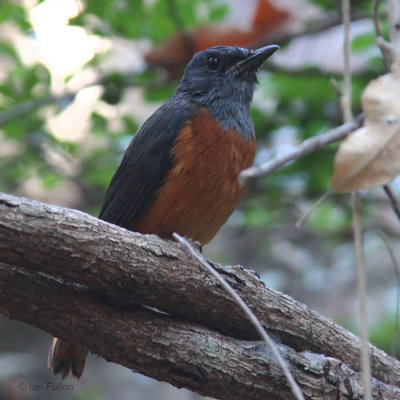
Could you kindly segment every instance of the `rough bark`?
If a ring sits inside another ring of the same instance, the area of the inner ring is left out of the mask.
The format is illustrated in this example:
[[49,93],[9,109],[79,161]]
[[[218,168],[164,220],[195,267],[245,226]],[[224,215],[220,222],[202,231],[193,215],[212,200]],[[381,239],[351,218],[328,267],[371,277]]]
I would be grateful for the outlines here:
[[[0,312],[10,317],[29,323],[67,340],[75,340],[85,345],[93,352],[147,375],[221,399],[292,398],[282,373],[264,345],[256,341],[257,337],[246,318],[214,279],[194,260],[176,244],[151,235],[139,235],[101,221],[80,212],[6,195],[0,195]],[[359,372],[359,340],[355,336],[287,296],[268,289],[255,275],[241,267],[215,267],[234,287],[256,313],[265,327],[281,341],[280,349],[289,362],[291,370],[308,399],[333,399],[358,398],[362,392],[361,376]],[[400,399],[399,385],[400,381],[400,363],[371,345],[371,355],[374,393],[377,399]],[[170,315],[162,315],[146,309],[137,309],[138,305],[154,307]]]

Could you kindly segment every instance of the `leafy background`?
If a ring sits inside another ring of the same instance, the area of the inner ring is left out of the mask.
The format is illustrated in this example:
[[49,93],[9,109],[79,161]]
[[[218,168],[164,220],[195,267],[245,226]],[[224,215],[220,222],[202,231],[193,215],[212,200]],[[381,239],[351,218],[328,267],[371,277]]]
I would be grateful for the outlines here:
[[[165,40],[183,31],[187,35],[195,35],[197,30],[232,29],[235,12],[242,23],[252,2],[212,0],[125,0],[65,0],[0,1],[0,191],[20,195],[82,210],[97,216],[106,189],[126,147],[136,130],[153,111],[173,93],[179,81],[182,63],[166,68],[146,61],[146,54],[161,55],[165,48]],[[241,204],[205,252],[211,259],[227,264],[241,264],[258,271],[267,285],[288,294],[357,333],[354,257],[352,241],[351,215],[348,196],[334,194],[317,209],[302,228],[295,229],[294,224],[329,187],[333,158],[337,145],[333,145],[277,171],[268,177],[252,181]],[[252,112],[258,143],[257,164],[284,152],[297,143],[341,124],[342,116],[337,97],[330,82],[333,77],[340,88],[343,65],[341,50],[342,32],[338,2],[333,0],[272,1],[262,0],[277,7],[286,14],[286,20],[270,29],[266,22],[259,44],[276,42],[283,46],[259,74],[260,87],[255,96]],[[196,399],[197,395],[147,378],[92,356],[81,381],[65,380],[74,387],[60,392],[18,388],[21,382],[37,384],[60,381],[45,368],[50,336],[26,325],[0,318],[0,399],[125,399]],[[367,266],[370,340],[379,347],[398,356],[400,347],[393,350],[398,287],[395,270],[378,231],[383,231],[395,250],[399,247],[399,222],[395,217],[380,187],[362,194],[362,206]],[[363,89],[370,80],[384,73],[385,69],[375,44],[371,13],[372,1],[352,1],[353,113],[360,113],[360,99]],[[169,63],[180,58],[169,49],[166,59]],[[392,188],[399,195],[399,184],[395,181]],[[382,17],[384,33],[388,29]],[[249,20],[246,29],[253,29]],[[312,29],[320,23],[321,29]]]

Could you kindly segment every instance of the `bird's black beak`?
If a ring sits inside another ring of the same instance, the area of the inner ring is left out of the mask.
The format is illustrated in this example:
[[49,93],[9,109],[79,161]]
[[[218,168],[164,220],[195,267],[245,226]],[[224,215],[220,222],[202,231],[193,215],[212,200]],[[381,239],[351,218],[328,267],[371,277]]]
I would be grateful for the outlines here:
[[235,65],[235,71],[239,74],[245,71],[254,71],[258,69],[268,58],[280,48],[278,45],[270,45],[258,49],[251,52],[247,58]]

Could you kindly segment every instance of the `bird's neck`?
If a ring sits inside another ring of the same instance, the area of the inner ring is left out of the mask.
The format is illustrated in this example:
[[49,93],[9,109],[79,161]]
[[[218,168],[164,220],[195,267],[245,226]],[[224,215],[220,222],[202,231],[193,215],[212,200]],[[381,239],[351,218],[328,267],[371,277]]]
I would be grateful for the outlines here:
[[234,130],[243,136],[246,142],[250,140],[254,135],[254,127],[250,115],[250,106],[239,99],[234,99],[218,98],[206,105],[212,115],[219,123],[222,129],[227,131]]
[[254,127],[250,115],[250,104],[252,96],[247,99],[234,92],[232,96],[221,96],[215,92],[209,95],[193,96],[194,95],[183,90],[178,90],[170,100],[178,104],[193,104],[196,106],[204,107],[208,109],[213,117],[217,120],[223,130],[227,131],[234,130],[238,132],[245,140],[247,142],[254,137]]

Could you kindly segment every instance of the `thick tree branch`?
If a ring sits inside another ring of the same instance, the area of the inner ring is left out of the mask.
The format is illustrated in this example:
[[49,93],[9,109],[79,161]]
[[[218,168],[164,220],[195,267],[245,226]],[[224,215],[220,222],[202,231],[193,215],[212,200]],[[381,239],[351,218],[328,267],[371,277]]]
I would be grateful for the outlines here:
[[[0,313],[29,323],[65,339],[81,342],[97,354],[145,374],[219,398],[260,398],[273,390],[275,398],[292,398],[281,371],[264,346],[249,340],[258,340],[256,333],[233,301],[196,261],[176,244],[151,235],[139,235],[101,221],[80,212],[6,195],[0,196]],[[359,340],[355,336],[287,296],[266,288],[255,275],[241,267],[215,267],[229,282],[257,315],[264,326],[282,342],[281,350],[290,363],[292,372],[307,398],[347,398],[350,390],[361,394],[361,376],[359,372]],[[391,386],[400,384],[400,362],[370,345],[373,388],[378,398],[400,398],[398,390]],[[145,310],[132,312],[128,310],[138,304],[154,307],[171,315],[167,316]]]
[[[105,358],[157,379],[169,382],[178,387],[187,387],[202,394],[228,400],[259,399],[280,400],[293,398],[281,370],[264,343],[234,339],[200,326],[176,320],[172,317],[145,310],[126,311],[108,305],[83,289],[73,288],[42,276],[0,263],[0,302],[2,311],[9,317],[15,317],[67,340],[78,341]],[[285,345],[278,345],[280,352],[289,363],[292,372],[301,386],[307,399],[335,400],[339,399],[358,398],[362,395],[361,374],[335,359],[307,352],[296,352]],[[375,399],[400,399],[400,389],[374,380]]]

